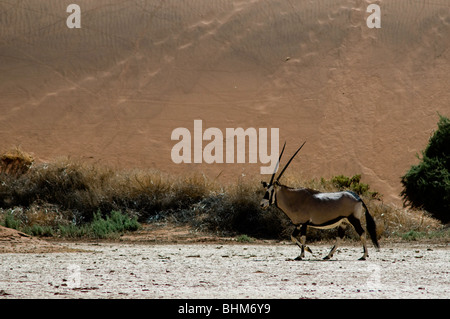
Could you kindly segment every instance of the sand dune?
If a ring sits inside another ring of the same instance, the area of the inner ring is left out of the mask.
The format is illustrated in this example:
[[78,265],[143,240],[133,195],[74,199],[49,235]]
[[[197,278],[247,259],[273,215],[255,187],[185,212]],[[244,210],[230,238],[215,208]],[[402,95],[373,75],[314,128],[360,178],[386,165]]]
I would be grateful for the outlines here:
[[[385,199],[399,203],[400,177],[417,160],[415,154],[424,148],[438,120],[437,112],[448,116],[450,109],[450,7],[445,0],[422,1],[404,0],[365,1],[353,0],[292,1],[284,0],[265,1],[209,0],[183,1],[89,1],[26,0],[0,3],[0,149],[18,145],[43,161],[66,154],[124,168],[152,168],[175,173],[198,171],[213,177],[219,175],[223,181],[236,181],[238,175],[258,175],[261,164],[173,164],[170,153],[175,141],[171,141],[171,132],[178,127],[193,129],[193,119],[202,119],[205,127],[280,128],[280,143],[287,141],[287,153],[291,154],[302,141],[308,140],[299,158],[291,165],[291,172],[297,171],[307,178],[362,173],[363,180],[385,195]],[[367,6],[371,3],[379,4],[381,9],[381,29],[371,29],[366,26]],[[81,29],[68,29],[66,6],[75,2],[81,6]]]

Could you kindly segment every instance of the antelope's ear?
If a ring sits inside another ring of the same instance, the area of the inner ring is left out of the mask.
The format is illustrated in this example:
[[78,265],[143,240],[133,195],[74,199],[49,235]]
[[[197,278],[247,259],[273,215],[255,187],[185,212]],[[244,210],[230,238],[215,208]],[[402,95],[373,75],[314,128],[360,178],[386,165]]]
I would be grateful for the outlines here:
[[268,186],[266,182],[265,181],[261,181],[261,183],[265,189],[267,186]]

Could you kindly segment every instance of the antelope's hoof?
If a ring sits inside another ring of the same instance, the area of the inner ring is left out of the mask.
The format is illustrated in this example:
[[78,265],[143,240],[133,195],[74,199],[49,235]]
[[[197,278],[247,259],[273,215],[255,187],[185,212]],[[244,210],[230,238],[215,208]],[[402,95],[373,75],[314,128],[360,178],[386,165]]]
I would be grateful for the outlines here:
[[324,257],[323,260],[330,260],[332,256],[331,256],[328,255]]
[[302,256],[299,256],[294,259],[296,261],[301,261],[302,260]]
[[362,257],[357,260],[359,260],[363,261],[367,259],[365,258],[367,257],[363,256]]

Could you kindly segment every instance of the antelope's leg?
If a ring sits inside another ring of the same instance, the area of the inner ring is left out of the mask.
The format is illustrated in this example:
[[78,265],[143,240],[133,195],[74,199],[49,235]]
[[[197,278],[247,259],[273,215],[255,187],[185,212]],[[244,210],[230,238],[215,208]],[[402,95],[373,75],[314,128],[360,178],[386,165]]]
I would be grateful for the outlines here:
[[305,245],[306,243],[306,238],[307,224],[302,224],[300,230],[300,242],[304,249],[304,251],[306,251],[312,254],[312,253],[311,249],[307,246]]
[[357,233],[360,237],[363,247],[363,256],[358,260],[366,260],[366,259],[368,256],[368,252],[366,244],[366,241],[365,232],[361,224],[360,220],[355,217],[353,215],[348,218],[349,222],[353,225]]
[[334,246],[333,246],[331,250],[327,256],[322,259],[327,260],[328,260],[332,258],[340,242],[343,238],[345,234],[345,226],[343,226],[342,224],[338,226],[338,237],[336,237],[336,241]]
[[304,254],[304,250],[302,245],[298,240],[296,237],[300,232],[300,229],[297,225],[294,229],[293,233],[291,235],[291,240],[301,248],[301,254],[294,260],[301,260],[303,258]]
[[[307,225],[301,225],[300,227],[296,226],[291,236],[291,240],[299,246],[301,250],[301,254],[294,260],[301,260],[305,255],[305,250],[311,253],[312,253],[311,249],[309,247],[305,246],[306,238],[306,233]],[[300,241],[298,241],[297,237],[300,232],[301,238],[300,236]]]

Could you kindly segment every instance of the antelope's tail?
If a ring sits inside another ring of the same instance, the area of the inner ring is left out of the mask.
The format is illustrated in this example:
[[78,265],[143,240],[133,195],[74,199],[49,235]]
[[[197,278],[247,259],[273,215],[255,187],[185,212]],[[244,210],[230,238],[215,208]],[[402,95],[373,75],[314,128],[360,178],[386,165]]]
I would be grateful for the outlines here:
[[372,241],[377,250],[379,250],[379,246],[377,238],[376,224],[373,218],[370,214],[368,209],[364,202],[361,200],[363,206],[365,210],[366,223],[366,227]]

